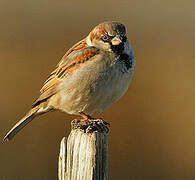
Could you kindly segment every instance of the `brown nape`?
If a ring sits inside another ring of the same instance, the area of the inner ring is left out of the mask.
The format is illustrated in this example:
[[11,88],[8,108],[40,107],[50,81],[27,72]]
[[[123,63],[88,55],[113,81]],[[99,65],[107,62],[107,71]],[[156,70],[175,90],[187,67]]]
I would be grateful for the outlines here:
[[98,39],[101,39],[102,35],[102,34],[106,34],[107,32],[104,25],[102,24],[100,24],[94,28],[90,34],[90,38],[91,42],[94,38]]

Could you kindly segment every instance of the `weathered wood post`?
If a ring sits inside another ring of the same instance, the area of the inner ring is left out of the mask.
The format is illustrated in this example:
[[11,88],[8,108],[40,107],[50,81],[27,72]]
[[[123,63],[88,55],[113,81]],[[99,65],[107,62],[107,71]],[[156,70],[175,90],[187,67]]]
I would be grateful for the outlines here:
[[60,149],[58,169],[58,176],[59,180],[108,180],[108,142],[107,138],[108,128],[108,124],[101,119],[98,119],[94,121],[90,121],[80,122],[72,121],[71,126],[72,124],[72,129],[69,135],[68,139],[63,138],[61,142]]

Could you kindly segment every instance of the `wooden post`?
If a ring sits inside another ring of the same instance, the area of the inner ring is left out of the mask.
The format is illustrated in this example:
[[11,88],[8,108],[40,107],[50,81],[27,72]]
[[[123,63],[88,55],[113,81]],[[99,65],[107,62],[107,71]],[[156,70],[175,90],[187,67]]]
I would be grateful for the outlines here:
[[108,127],[106,126],[110,125],[101,119],[98,119],[94,121],[90,121],[80,122],[72,121],[72,129],[69,135],[68,139],[63,138],[61,142],[60,149],[58,169],[58,176],[59,180],[108,180],[108,143],[107,139]]

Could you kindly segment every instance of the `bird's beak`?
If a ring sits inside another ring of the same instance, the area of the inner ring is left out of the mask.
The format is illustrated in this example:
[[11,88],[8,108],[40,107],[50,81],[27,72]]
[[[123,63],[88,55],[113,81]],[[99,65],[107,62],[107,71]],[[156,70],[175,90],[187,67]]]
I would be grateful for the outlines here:
[[115,37],[111,40],[112,45],[118,45],[122,43],[122,40],[118,37],[117,36]]

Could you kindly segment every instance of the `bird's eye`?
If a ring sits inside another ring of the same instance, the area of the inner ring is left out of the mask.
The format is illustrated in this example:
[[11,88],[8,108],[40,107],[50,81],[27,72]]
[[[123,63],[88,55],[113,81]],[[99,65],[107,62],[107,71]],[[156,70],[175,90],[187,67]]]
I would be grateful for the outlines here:
[[101,38],[104,42],[108,42],[114,37],[107,35],[109,34],[103,34]]

